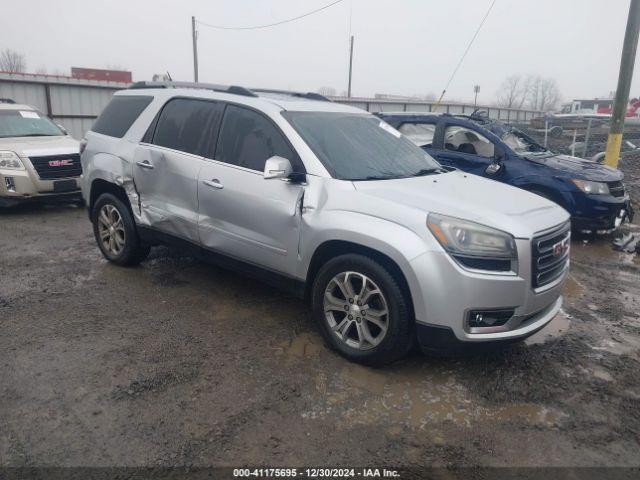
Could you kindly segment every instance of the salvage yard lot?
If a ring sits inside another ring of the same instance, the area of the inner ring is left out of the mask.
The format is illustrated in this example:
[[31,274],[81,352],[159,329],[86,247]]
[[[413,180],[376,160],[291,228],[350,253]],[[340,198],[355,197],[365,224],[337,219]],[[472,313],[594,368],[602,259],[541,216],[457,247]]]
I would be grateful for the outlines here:
[[262,284],[202,263],[174,249],[156,248],[140,267],[127,269],[108,264],[97,249],[85,211],[74,206],[24,207],[0,212],[0,378],[0,464],[7,466],[44,465],[300,465],[304,464],[398,466],[421,465],[637,465],[640,460],[640,261],[637,256],[612,251],[609,239],[575,240],[563,314],[548,328],[528,342],[482,356],[451,359],[415,355],[390,367],[371,369],[349,363],[324,346],[305,304]]

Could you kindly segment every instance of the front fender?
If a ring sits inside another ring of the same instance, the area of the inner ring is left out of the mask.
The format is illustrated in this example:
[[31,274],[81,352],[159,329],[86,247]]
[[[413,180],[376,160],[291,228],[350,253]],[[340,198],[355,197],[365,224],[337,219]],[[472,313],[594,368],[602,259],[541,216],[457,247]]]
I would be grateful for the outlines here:
[[[572,194],[563,188],[558,188],[559,179],[555,179],[550,181],[548,177],[540,175],[529,177],[520,177],[513,180],[511,184],[516,187],[529,191],[535,190],[545,192],[558,204],[571,213],[575,208],[575,203]],[[555,181],[556,185],[550,184],[550,183]]]
[[[302,261],[300,267],[299,278],[306,278],[314,252],[325,242],[338,240],[352,243],[372,249],[385,255],[395,262],[404,276],[409,287],[412,299],[415,307],[423,304],[424,298],[415,274],[410,262],[425,252],[440,249],[436,241],[430,236],[425,223],[423,236],[406,227],[388,220],[369,215],[349,211],[333,210],[324,212],[320,215],[307,219],[303,214],[303,228],[301,234],[300,252]],[[423,308],[414,308],[414,311],[421,311]]]

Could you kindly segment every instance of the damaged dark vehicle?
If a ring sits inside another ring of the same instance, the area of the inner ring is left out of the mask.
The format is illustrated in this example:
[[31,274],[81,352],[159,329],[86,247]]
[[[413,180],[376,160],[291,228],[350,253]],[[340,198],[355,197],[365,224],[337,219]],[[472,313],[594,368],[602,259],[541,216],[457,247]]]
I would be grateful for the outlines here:
[[551,152],[522,131],[476,113],[470,116],[455,116],[447,114],[437,114],[379,113],[380,117],[397,129],[439,161],[443,165],[512,185],[542,196],[557,203],[570,213],[573,229],[582,232],[598,232],[616,230],[625,219],[632,220],[633,212],[629,196],[625,189],[622,172],[593,161]]

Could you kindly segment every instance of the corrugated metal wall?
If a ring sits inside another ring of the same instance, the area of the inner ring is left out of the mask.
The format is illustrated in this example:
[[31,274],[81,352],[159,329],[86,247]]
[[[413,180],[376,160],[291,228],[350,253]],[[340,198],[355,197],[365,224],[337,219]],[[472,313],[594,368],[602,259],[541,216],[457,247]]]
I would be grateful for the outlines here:
[[[95,81],[45,75],[0,73],[0,98],[10,98],[17,102],[32,105],[61,125],[76,139],[81,139],[108,102],[115,91],[123,88],[127,88],[128,84],[112,82]],[[354,106],[370,112],[430,112],[433,108],[433,102],[334,97],[333,101]],[[488,106],[477,106],[488,111],[490,118],[519,123],[528,123],[534,116],[541,116],[541,112],[526,110],[507,109]],[[438,111],[454,114],[471,114],[475,106],[456,103],[444,103],[439,106]]]
[[0,98],[9,98],[19,103],[24,103],[35,107],[58,123],[65,127],[74,138],[81,139],[86,132],[106,105],[115,91],[126,87],[129,85],[112,82],[91,81],[71,78],[43,75],[0,73]]

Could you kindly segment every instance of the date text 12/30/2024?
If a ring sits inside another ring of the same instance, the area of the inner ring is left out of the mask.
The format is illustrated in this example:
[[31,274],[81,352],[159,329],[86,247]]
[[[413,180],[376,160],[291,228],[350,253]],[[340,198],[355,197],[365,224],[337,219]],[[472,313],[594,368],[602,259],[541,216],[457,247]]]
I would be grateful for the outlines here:
[[382,468],[253,468],[240,468],[233,470],[233,476],[240,478],[244,477],[249,478],[292,478],[296,477],[307,478],[399,478],[400,474],[397,470]]

